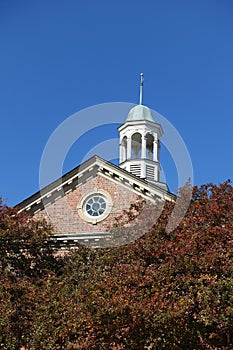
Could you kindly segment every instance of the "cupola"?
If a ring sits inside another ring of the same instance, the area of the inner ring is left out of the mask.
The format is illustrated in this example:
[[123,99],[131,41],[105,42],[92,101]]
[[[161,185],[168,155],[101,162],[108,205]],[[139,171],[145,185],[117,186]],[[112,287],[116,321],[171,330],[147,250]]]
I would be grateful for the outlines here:
[[160,139],[163,133],[161,125],[155,122],[150,108],[142,104],[144,78],[143,73],[141,73],[140,86],[140,93],[139,104],[135,106],[130,110],[126,119],[125,123],[118,128],[120,135],[120,161],[119,166],[128,171],[134,175],[153,183],[160,185],[163,187],[167,185],[160,182],[160,174],[161,170],[160,161]]

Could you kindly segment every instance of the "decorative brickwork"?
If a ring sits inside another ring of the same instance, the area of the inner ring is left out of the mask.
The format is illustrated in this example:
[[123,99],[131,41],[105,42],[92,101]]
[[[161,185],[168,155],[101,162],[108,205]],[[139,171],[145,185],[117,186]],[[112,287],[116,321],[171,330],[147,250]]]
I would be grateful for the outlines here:
[[[56,201],[34,215],[34,218],[45,218],[46,220],[51,222],[51,216],[52,218],[52,224],[55,225],[55,232],[62,234],[106,232],[115,224],[115,218],[119,217],[123,212],[123,210],[129,209],[130,205],[140,198],[138,195],[123,186],[108,179],[100,175],[96,175],[96,176]],[[91,192],[96,191],[98,194],[98,189],[106,192],[110,195],[112,202],[112,209],[109,215],[103,220],[94,224],[83,219],[79,214],[79,209],[82,198]]]
[[24,211],[35,218],[42,219],[44,218],[54,226],[55,233],[51,238],[54,242],[55,249],[65,249],[68,247],[76,247],[77,242],[83,243],[95,247],[101,246],[100,241],[111,242],[111,235],[110,230],[121,216],[125,210],[129,210],[132,204],[142,199],[147,200],[152,203],[159,201],[163,202],[166,200],[173,201],[176,197],[168,191],[166,184],[160,183],[151,183],[134,175],[123,169],[97,156],[96,155],[45,187],[30,197],[19,203],[17,207],[20,212]]

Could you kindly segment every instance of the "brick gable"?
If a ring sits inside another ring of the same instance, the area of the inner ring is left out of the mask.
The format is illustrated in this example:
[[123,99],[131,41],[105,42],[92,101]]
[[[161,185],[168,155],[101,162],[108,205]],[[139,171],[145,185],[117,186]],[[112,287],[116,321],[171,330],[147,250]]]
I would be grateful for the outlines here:
[[[52,223],[55,229],[55,234],[51,238],[54,242],[55,246],[65,248],[69,246],[76,246],[77,241],[93,246],[99,246],[100,241],[112,239],[109,231],[113,226],[117,218],[121,217],[124,210],[128,210],[132,204],[140,198],[153,203],[158,200],[163,201],[167,200],[173,201],[176,197],[168,191],[166,184],[160,183],[153,184],[132,174],[125,170],[97,156],[94,156],[88,160],[45,187],[17,205],[19,212],[24,211],[36,219],[44,219]],[[87,212],[88,208],[87,204],[93,193],[95,193],[93,204],[96,198],[103,198],[106,206],[103,212],[96,215]]]
[[[114,224],[117,217],[122,214],[123,210],[128,210],[131,204],[138,200],[139,196],[125,187],[106,178],[100,175],[96,175],[95,177],[82,184],[77,188],[67,194],[63,197],[50,204],[45,208],[35,214],[34,217],[39,219],[43,218],[51,222],[51,216],[52,218],[52,224],[55,225],[55,232],[61,234],[67,234],[107,232]],[[83,197],[85,196],[90,192],[97,191],[102,190],[108,193],[111,197],[113,205],[112,209],[108,217],[101,221],[94,224],[86,221],[80,216],[78,208]]]

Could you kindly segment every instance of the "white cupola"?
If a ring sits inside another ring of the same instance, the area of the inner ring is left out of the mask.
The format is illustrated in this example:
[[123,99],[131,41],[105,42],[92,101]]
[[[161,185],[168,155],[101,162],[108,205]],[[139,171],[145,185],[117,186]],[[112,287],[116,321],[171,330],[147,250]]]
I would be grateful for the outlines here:
[[153,120],[152,114],[150,109],[142,104],[143,74],[141,72],[140,91],[140,95],[139,104],[133,107],[129,112],[125,123],[118,128],[120,135],[120,161],[119,166],[124,169],[137,176],[148,181],[162,186],[166,185],[160,182],[160,173],[161,169],[160,162],[160,139],[163,133],[162,126]]

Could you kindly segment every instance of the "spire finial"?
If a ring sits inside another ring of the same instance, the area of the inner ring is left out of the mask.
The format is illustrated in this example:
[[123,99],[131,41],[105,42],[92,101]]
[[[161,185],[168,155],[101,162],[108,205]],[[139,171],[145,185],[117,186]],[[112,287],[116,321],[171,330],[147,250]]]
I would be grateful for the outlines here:
[[140,93],[139,104],[142,105],[143,90],[144,75],[144,73],[141,73],[140,76]]

